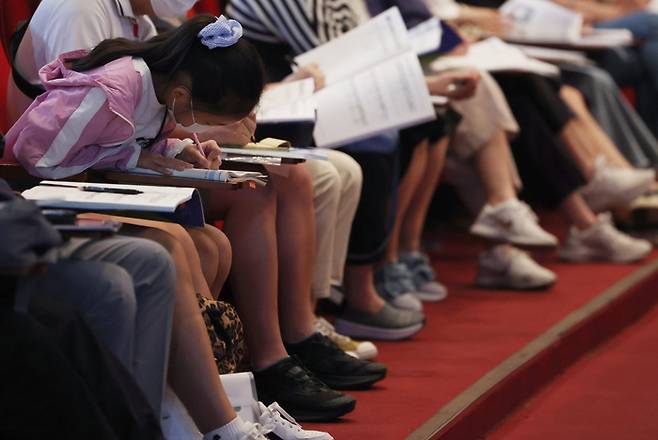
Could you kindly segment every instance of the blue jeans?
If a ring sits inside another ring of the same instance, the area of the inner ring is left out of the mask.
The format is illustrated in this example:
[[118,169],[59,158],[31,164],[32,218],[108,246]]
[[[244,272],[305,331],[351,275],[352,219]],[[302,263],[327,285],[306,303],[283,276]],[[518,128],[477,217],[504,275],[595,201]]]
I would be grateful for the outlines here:
[[594,55],[595,60],[612,75],[616,82],[622,86],[633,86],[637,92],[637,103],[638,111],[654,134],[658,137],[658,15],[646,12],[638,12],[617,19],[604,22],[597,25],[598,28],[618,29],[626,29],[632,32],[635,38],[641,42],[637,46],[612,49]]

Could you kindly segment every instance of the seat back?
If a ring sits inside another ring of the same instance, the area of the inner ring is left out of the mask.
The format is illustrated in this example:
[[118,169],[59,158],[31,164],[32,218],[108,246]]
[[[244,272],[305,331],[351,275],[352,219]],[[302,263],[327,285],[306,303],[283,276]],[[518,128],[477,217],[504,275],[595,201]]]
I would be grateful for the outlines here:
[[28,20],[34,12],[41,0],[12,0],[10,1],[4,1],[2,7],[0,10],[0,39],[6,55],[9,55],[9,42],[12,35],[21,21]]

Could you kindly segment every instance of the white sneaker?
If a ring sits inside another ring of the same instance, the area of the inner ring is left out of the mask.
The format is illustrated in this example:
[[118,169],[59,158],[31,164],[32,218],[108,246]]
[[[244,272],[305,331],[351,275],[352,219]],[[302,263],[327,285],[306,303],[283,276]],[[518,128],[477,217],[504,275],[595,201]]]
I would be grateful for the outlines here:
[[588,184],[582,188],[581,193],[583,197],[592,210],[597,213],[616,206],[625,206],[649,190],[656,180],[655,171],[650,169],[638,169],[616,168],[607,165],[604,157],[599,157],[596,162],[596,168],[594,176]]
[[619,231],[613,226],[610,214],[599,214],[597,223],[586,230],[579,230],[574,227],[570,228],[568,236],[559,253],[562,259],[573,262],[598,261],[606,261],[620,263],[628,263],[640,260],[647,256],[652,251],[652,245],[648,241],[631,237]]
[[262,402],[258,402],[257,409],[259,423],[262,427],[261,432],[266,433],[272,433],[282,440],[333,440],[333,437],[328,433],[319,431],[305,430],[284,410],[275,401],[267,408]]
[[267,434],[273,431],[257,423],[253,423],[245,420],[238,415],[234,420],[220,428],[204,435],[202,440],[268,440]]
[[317,317],[314,324],[316,331],[326,336],[336,344],[340,348],[352,357],[363,360],[369,360],[375,358],[378,353],[377,347],[371,341],[356,341],[347,336],[338,333],[333,325],[322,317]]
[[557,246],[557,238],[540,227],[537,217],[528,205],[516,199],[510,199],[495,206],[485,205],[469,232],[473,234],[490,240],[504,242],[521,246]]
[[479,257],[479,264],[476,279],[476,285],[481,288],[496,289],[533,290],[547,288],[556,282],[557,276],[551,271],[539,265],[525,252],[511,246],[500,245],[482,253]]

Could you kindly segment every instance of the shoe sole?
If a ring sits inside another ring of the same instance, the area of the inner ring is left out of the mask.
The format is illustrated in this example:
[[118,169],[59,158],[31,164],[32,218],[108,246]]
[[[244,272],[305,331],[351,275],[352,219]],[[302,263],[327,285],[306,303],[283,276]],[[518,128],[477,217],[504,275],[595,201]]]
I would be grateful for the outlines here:
[[370,339],[392,341],[407,339],[419,332],[423,328],[425,323],[423,322],[406,327],[397,329],[390,329],[372,326],[356,323],[338,318],[335,324],[337,332],[358,339]]
[[558,244],[557,240],[553,241],[535,241],[521,240],[516,237],[510,237],[502,235],[495,229],[485,226],[475,224],[470,229],[471,234],[487,240],[502,243],[507,243],[522,247],[554,247]]
[[347,378],[344,376],[333,376],[318,374],[315,376],[329,387],[334,390],[362,390],[367,389],[376,383],[382,380],[386,377],[387,373],[386,371],[382,372],[382,373],[359,376],[358,379],[352,378]]
[[434,303],[440,302],[444,300],[448,297],[447,293],[442,295],[432,294],[419,291],[418,291],[413,294],[417,297],[417,298],[423,302]]
[[293,418],[299,422],[331,422],[353,411],[356,405],[356,400],[352,400],[350,403],[335,409],[319,411],[314,411],[306,409],[302,410],[291,410],[286,407],[286,411],[290,413]]
[[557,281],[557,279],[546,283],[529,285],[512,285],[506,284],[497,280],[493,278],[478,278],[475,283],[478,288],[496,290],[504,290],[527,291],[542,291],[547,289],[554,285]]
[[619,206],[627,206],[634,200],[649,190],[655,181],[647,179],[647,181],[636,187],[631,188],[612,196],[615,199],[613,203],[589,203],[585,197],[586,201],[591,210],[597,213],[602,212],[612,207]]
[[652,249],[648,249],[650,250],[638,256],[624,256],[606,257],[586,252],[579,253],[561,252],[559,254],[560,259],[567,262],[577,263],[598,262],[605,262],[623,264],[630,264],[644,259],[651,253]]

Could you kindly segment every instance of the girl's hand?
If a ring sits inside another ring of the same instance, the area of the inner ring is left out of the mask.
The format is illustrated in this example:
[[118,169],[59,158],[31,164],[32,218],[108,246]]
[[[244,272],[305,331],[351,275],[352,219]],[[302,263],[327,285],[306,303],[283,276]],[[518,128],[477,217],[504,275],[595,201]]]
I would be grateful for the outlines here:
[[161,155],[153,153],[146,149],[142,149],[137,164],[138,167],[153,170],[165,175],[171,175],[172,170],[181,171],[192,168],[191,164],[179,159],[165,157]]
[[315,92],[325,87],[326,80],[325,82],[325,76],[316,63],[314,63],[299,68],[297,71],[287,76],[282,82],[287,82],[309,78],[313,78],[315,83]]
[[477,70],[473,69],[457,69],[459,70],[449,71],[426,77],[426,81],[431,94],[435,95],[444,96],[456,100],[466,99],[474,95],[480,80],[480,76]]
[[177,157],[186,162],[195,168],[208,169],[217,170],[221,164],[220,154],[221,152],[219,145],[213,140],[208,140],[210,141],[201,142],[200,146],[204,154],[201,154],[198,147],[195,144],[187,145],[181,153]]
[[235,123],[222,126],[216,126],[197,134],[201,141],[215,140],[215,141],[225,145],[235,145],[242,146],[252,141],[256,128],[256,117],[255,113],[251,113],[250,115]]

